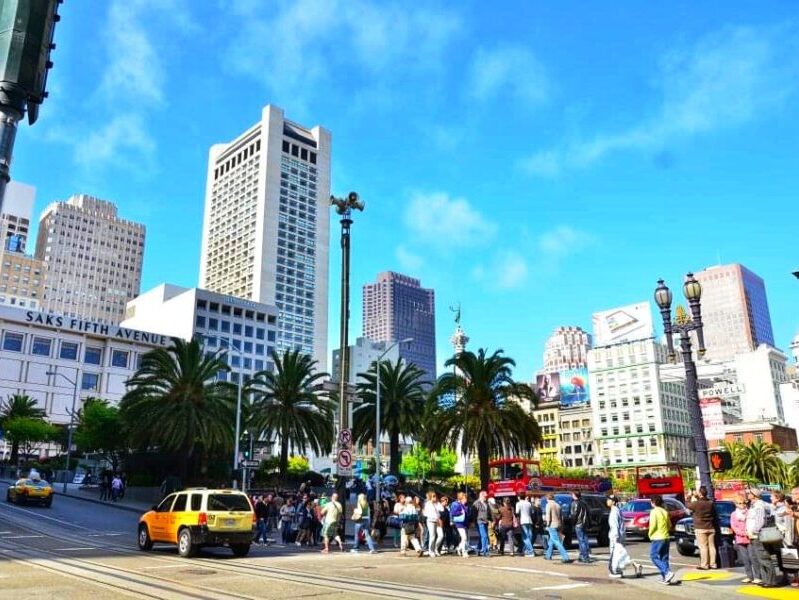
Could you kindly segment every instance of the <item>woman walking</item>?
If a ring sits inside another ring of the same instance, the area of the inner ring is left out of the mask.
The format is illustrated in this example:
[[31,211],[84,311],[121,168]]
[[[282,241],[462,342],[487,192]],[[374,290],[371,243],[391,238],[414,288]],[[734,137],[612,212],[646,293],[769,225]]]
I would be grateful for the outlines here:
[[753,567],[749,551],[750,540],[747,534],[746,528],[746,524],[748,512],[747,503],[743,495],[735,499],[736,508],[731,515],[730,520],[730,526],[734,533],[734,544],[738,559],[743,564],[746,577],[742,581],[742,583],[751,583],[755,578]]
[[440,555],[437,550],[438,533],[440,528],[440,522],[439,505],[437,495],[434,491],[427,492],[427,498],[423,509],[423,513],[427,528],[428,544],[428,557],[433,558]]
[[370,507],[365,493],[360,493],[357,498],[356,505],[353,511],[352,520],[355,526],[354,531],[354,547],[351,552],[359,553],[360,541],[360,534],[363,530],[365,540],[371,554],[376,554],[375,545],[370,533],[370,526],[371,522]]
[[468,558],[468,537],[467,533],[468,517],[468,503],[466,495],[463,491],[457,494],[457,500],[454,501],[450,509],[450,518],[457,531],[459,538],[459,543],[457,547],[457,553],[464,558]]
[[405,500],[405,505],[400,514],[402,525],[401,532],[400,555],[406,556],[408,544],[412,545],[419,557],[424,553],[417,537],[417,531],[419,516],[412,497],[408,496]]
[[610,514],[608,519],[609,529],[608,537],[609,541],[609,558],[608,565],[609,577],[616,578],[622,578],[624,569],[631,564],[634,569],[635,577],[641,578],[643,571],[643,566],[632,560],[625,546],[625,526],[624,519],[618,505],[619,501],[618,496],[612,495],[607,498],[607,504],[610,509]]
[[510,555],[515,557],[515,550],[513,537],[515,522],[515,517],[510,498],[505,497],[499,510],[498,527],[498,533],[499,555],[505,555],[505,544],[507,539],[510,545]]

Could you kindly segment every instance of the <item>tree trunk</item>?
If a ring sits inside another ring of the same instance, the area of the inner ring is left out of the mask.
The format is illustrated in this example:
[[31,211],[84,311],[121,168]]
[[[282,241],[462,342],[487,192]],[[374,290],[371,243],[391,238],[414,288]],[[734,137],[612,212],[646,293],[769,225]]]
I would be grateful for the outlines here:
[[281,483],[285,483],[287,473],[288,463],[289,439],[287,435],[281,433],[281,450],[279,462],[279,475]]
[[489,450],[488,445],[485,440],[481,440],[478,444],[478,457],[480,472],[481,490],[487,490],[487,487],[490,480],[489,459]]
[[11,449],[10,462],[12,466],[16,468],[18,463],[19,447],[19,441],[13,441],[12,444]]
[[397,476],[399,473],[399,469],[401,460],[401,456],[399,446],[399,432],[391,432],[389,436],[389,442],[390,474]]

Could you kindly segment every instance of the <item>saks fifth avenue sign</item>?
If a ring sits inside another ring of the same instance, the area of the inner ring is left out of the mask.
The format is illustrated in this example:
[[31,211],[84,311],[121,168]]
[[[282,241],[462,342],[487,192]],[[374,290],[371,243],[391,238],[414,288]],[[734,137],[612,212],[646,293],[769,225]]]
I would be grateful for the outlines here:
[[166,347],[170,340],[169,336],[124,328],[112,325],[102,324],[92,321],[33,311],[25,311],[25,322],[53,328],[98,335],[123,340],[129,342],[135,342]]
[[724,384],[698,390],[698,395],[699,399],[706,399],[715,398],[724,399],[732,397],[739,396],[745,392],[745,388],[743,384]]

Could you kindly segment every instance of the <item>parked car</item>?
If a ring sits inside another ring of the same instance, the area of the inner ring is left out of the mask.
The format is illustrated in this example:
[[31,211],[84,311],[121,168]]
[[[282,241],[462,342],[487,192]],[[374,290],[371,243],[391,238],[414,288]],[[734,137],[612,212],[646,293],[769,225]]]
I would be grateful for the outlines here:
[[[625,523],[626,532],[628,536],[641,536],[645,539],[648,539],[649,517],[652,506],[651,500],[647,498],[637,498],[629,501],[622,506],[621,510]],[[669,514],[670,522],[673,531],[678,522],[690,514],[688,510],[684,504],[675,498],[664,498],[664,507]]]
[[[607,506],[607,496],[602,494],[583,493],[581,497],[589,507],[589,517],[586,532],[589,537],[596,537],[598,545],[605,547],[609,545],[609,530],[608,519],[610,510]],[[569,549],[576,540],[571,521],[569,517],[573,500],[571,493],[555,493],[555,501],[561,506],[563,521],[563,544]],[[546,503],[545,496],[542,500],[542,508],[545,509]]]
[[[677,547],[679,553],[684,556],[693,556],[698,548],[696,541],[693,518],[689,516],[680,520],[675,526],[674,534]],[[731,515],[735,509],[735,503],[732,501],[716,501],[715,505],[719,528],[721,538],[719,542],[733,544],[734,540],[734,534],[730,526],[730,519]]]
[[160,504],[144,514],[139,520],[137,540],[139,548],[144,551],[150,551],[154,543],[177,544],[180,557],[193,557],[201,546],[228,546],[235,556],[242,557],[248,554],[254,534],[255,513],[247,495],[237,490],[211,490],[203,488],[192,488],[168,495]]

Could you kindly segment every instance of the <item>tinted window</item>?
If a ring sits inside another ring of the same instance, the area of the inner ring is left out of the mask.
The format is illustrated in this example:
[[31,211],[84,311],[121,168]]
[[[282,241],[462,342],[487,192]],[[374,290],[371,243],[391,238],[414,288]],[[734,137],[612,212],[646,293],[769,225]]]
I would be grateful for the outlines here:
[[185,512],[187,507],[188,494],[179,494],[173,506],[172,507],[171,512]]
[[249,502],[246,497],[240,494],[213,494],[208,496],[208,504],[207,508],[209,512],[214,511],[250,511],[251,509]]
[[84,354],[84,362],[88,364],[100,365],[102,360],[102,349],[93,347],[86,347]]
[[47,338],[34,337],[32,348],[32,354],[37,355],[46,356],[50,356],[51,346],[51,340]]
[[159,505],[156,510],[158,512],[168,512],[175,498],[174,494],[166,497]]
[[191,497],[191,510],[195,512],[201,510],[202,502],[202,496],[199,494],[192,494]]
[[648,501],[633,501],[625,504],[622,508],[622,512],[649,512],[652,508],[652,504]]
[[78,344],[70,342],[61,342],[60,353],[60,358],[63,359],[73,360],[77,360],[78,352]]
[[3,344],[3,350],[22,351],[23,339],[23,335],[20,334],[7,332],[4,337]]
[[112,353],[112,361],[111,359],[112,366],[116,367],[127,368],[128,362],[128,352],[119,350],[113,350]]

